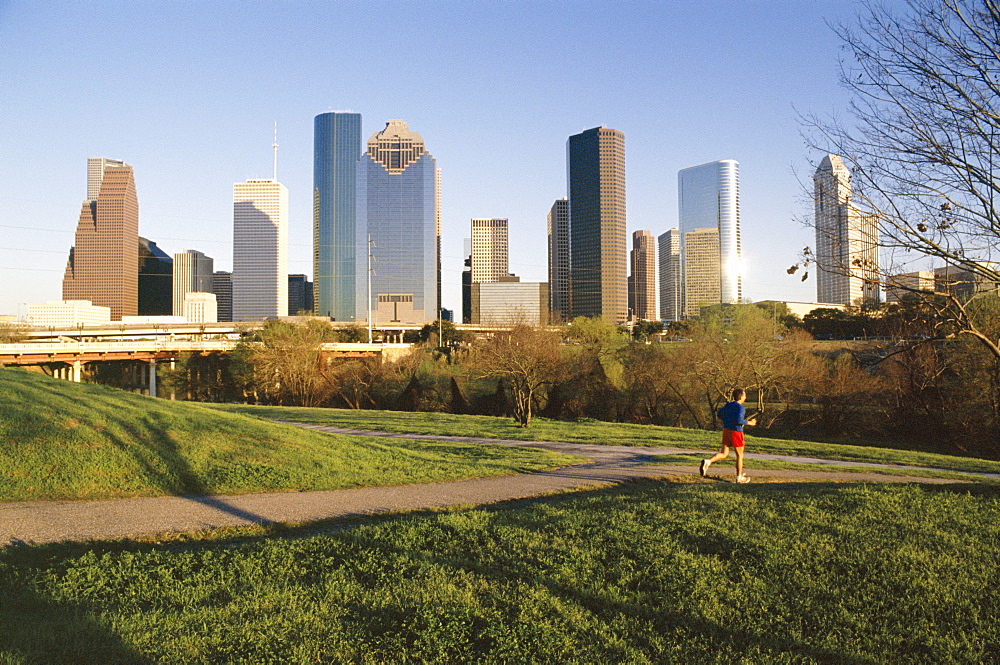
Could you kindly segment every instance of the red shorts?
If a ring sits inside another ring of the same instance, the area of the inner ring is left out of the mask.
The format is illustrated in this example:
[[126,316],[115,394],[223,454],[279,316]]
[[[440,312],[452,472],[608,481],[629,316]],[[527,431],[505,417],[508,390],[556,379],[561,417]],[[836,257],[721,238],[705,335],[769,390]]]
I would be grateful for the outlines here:
[[725,446],[735,448],[740,448],[744,447],[744,432],[735,430],[723,429],[722,436],[722,445]]

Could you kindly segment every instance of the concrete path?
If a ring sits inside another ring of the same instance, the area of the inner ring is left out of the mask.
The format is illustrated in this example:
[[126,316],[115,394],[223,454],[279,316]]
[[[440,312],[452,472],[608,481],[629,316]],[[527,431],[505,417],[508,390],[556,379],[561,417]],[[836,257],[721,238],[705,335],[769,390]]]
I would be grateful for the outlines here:
[[[651,455],[698,452],[673,448],[642,448],[508,440],[387,433],[309,425],[299,425],[326,432],[411,439],[453,441],[537,448],[576,454],[591,462],[544,472],[418,485],[321,491],[198,497],[148,497],[92,501],[40,501],[0,503],[0,546],[111,539],[213,529],[221,527],[322,520],[398,511],[421,510],[452,506],[488,504],[557,492],[620,483],[633,479],[698,478],[696,466],[645,466]],[[843,473],[788,470],[752,470],[752,459],[778,459],[819,464],[851,464],[808,458],[747,454],[748,470],[753,482],[796,482],[806,480],[869,482],[911,482],[919,479],[860,472]],[[706,482],[732,482],[732,468],[715,470]],[[919,481],[937,483],[954,481],[928,478]]]

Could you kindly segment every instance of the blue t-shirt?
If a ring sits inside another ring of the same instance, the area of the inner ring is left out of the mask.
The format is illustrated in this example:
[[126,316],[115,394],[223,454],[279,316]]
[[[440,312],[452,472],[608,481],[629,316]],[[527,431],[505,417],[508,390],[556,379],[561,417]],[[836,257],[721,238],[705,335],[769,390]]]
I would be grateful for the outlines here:
[[736,401],[730,401],[718,410],[717,415],[723,422],[723,427],[730,430],[743,431],[743,426],[748,422],[745,418],[745,409],[744,405]]

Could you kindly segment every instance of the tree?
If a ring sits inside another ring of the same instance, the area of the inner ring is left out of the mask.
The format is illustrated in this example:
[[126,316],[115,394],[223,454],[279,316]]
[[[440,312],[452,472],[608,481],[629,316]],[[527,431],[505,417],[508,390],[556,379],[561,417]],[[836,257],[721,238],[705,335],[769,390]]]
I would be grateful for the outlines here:
[[509,390],[513,401],[514,417],[521,427],[528,427],[534,411],[543,397],[545,389],[558,378],[562,368],[562,358],[558,334],[518,323],[509,330],[496,333],[489,339],[477,344],[473,351],[473,362],[480,377],[500,379]]
[[253,368],[252,382],[258,395],[263,395],[267,401],[304,406],[318,406],[328,399],[336,387],[334,374],[322,351],[322,344],[337,340],[337,333],[327,323],[320,321],[310,321],[305,325],[279,321],[267,322],[261,330],[240,345],[246,348],[245,354],[246,362]]
[[901,14],[870,0],[865,1],[856,25],[835,27],[846,51],[841,67],[841,84],[852,96],[849,125],[813,118],[806,119],[814,131],[810,143],[812,148],[840,155],[851,172],[852,193],[857,204],[877,219],[883,262],[876,279],[884,286],[912,292],[925,300],[937,313],[936,339],[967,335],[979,340],[1000,363],[1000,340],[981,328],[968,309],[971,296],[951,284],[939,282],[931,292],[924,292],[893,277],[905,271],[899,263],[923,256],[936,258],[973,281],[1000,283],[1000,267],[994,262],[1000,242],[1000,43],[1000,4],[995,0],[906,0]]

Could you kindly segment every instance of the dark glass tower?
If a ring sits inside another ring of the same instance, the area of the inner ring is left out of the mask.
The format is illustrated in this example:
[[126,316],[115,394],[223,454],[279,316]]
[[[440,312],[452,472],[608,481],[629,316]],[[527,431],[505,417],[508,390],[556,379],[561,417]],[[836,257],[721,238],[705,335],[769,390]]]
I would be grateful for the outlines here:
[[628,299],[626,233],[624,133],[604,127],[598,127],[570,137],[567,144],[570,245],[570,305],[572,317],[601,317],[613,323],[624,322],[627,318]]
[[356,237],[357,220],[356,215],[357,193],[356,175],[357,163],[361,155],[361,115],[357,113],[327,112],[316,116],[314,122],[314,238],[313,283],[315,312],[319,315],[327,316],[339,321],[350,321],[355,314],[357,281],[364,278],[364,268],[356,265],[355,249],[360,239]]

